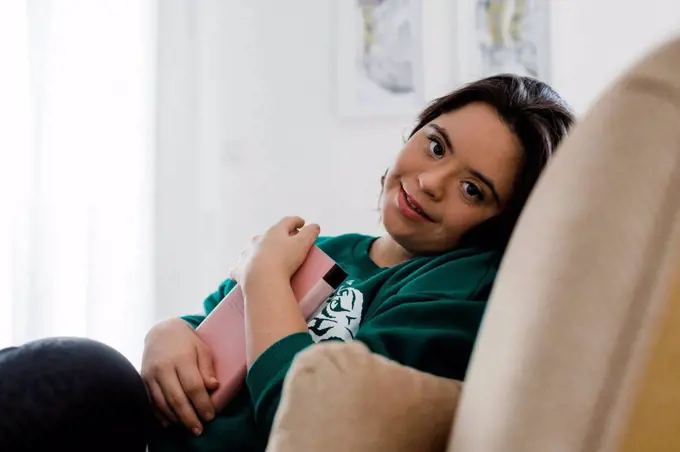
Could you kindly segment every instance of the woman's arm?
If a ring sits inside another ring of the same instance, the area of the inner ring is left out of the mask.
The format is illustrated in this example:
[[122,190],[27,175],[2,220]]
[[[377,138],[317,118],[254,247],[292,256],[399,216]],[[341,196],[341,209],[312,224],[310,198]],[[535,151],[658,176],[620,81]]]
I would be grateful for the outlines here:
[[[459,380],[463,379],[486,304],[484,300],[466,300],[429,297],[425,295],[410,294],[405,296],[395,294],[390,301],[392,307],[366,320],[358,330],[356,340],[363,342],[371,351],[404,365],[435,375]],[[288,370],[296,355],[314,343],[309,332],[301,332],[286,336],[261,353],[249,368],[246,380],[255,410],[255,418],[263,436],[268,435],[280,400],[283,383]]]
[[246,355],[248,368],[266,350],[285,337],[295,333],[307,332],[307,324],[302,314],[290,284],[290,280],[278,275],[272,275],[269,279],[260,281],[254,285],[249,285],[244,289],[245,305],[246,339]]
[[232,271],[232,278],[239,282],[243,292],[245,303],[245,320],[246,360],[249,368],[263,352],[282,339],[292,334],[307,331],[307,325],[290,284],[291,278],[305,260],[319,233],[318,225],[305,225],[304,220],[298,217],[286,217],[269,229],[264,235],[253,238],[250,248],[243,251],[239,262]]

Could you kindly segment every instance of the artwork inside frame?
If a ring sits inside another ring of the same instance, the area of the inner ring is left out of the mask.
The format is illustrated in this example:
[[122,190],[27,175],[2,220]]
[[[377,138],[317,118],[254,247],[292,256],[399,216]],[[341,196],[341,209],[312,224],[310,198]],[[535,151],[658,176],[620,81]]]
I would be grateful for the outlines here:
[[500,73],[512,73],[534,77],[549,83],[551,75],[551,57],[550,53],[551,39],[549,0],[471,0],[475,2],[474,11],[461,12],[461,18],[469,20],[470,15],[474,16],[473,42],[461,36],[461,44],[469,46],[463,54],[468,54],[467,69],[467,79],[480,78]]
[[336,29],[335,100],[337,114],[346,117],[378,117],[413,116],[424,106],[423,83],[423,71],[422,0],[335,0]]

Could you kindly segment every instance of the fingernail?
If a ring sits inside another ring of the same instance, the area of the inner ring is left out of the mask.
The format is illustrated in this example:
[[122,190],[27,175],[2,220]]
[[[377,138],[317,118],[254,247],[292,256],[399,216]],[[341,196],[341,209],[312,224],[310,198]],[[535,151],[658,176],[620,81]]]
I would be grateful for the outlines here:
[[214,378],[211,378],[210,382],[213,384],[218,384],[218,380],[217,379],[213,377]]
[[202,432],[202,429],[199,427],[195,427],[192,431],[195,436],[200,436]]
[[209,412],[205,412],[204,415],[204,419],[211,421],[213,418],[213,413]]

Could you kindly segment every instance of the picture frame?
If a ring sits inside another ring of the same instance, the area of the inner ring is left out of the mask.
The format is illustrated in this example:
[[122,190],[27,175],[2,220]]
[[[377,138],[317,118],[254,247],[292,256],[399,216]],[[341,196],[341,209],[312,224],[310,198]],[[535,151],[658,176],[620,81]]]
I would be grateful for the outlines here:
[[334,92],[336,112],[341,117],[411,117],[421,109],[424,103],[422,0],[335,0],[335,41]]
[[550,2],[546,0],[470,0],[457,2],[457,28],[459,79],[463,81],[470,81],[501,73],[511,73],[534,77],[547,83],[551,82],[552,57],[551,52],[551,19]]

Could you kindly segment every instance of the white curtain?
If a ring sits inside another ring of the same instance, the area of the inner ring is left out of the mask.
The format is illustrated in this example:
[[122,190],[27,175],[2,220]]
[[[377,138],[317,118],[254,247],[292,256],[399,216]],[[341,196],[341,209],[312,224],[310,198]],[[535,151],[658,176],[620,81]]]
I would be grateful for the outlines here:
[[0,2],[0,231],[0,348],[47,336],[81,336],[100,340],[118,349],[137,366],[140,360],[144,335],[153,318],[154,296],[153,290],[154,84],[155,6],[152,0],[9,0]]

